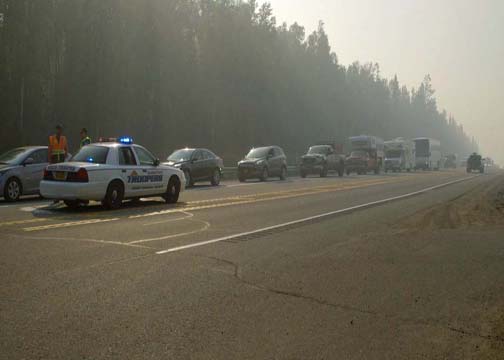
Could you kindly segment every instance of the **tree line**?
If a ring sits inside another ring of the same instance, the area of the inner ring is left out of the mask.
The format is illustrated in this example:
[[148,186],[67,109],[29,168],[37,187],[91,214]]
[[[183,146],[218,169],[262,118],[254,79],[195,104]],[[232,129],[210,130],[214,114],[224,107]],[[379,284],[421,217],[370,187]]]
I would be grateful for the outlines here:
[[322,22],[314,32],[308,34],[300,24],[277,24],[271,6],[256,1],[216,0],[45,0],[0,0],[0,117],[2,125],[0,150],[24,144],[45,144],[56,123],[63,124],[72,149],[77,148],[79,128],[87,127],[92,137],[129,134],[163,158],[176,148],[191,146],[209,147],[231,164],[252,146],[275,144],[282,146],[290,156],[299,155],[313,142],[331,139],[343,142],[350,136],[367,133],[385,138],[429,136],[442,141],[444,152],[465,155],[477,149],[477,145],[451,115],[438,108],[430,77],[426,76],[422,83],[410,89],[400,84],[398,78],[388,79],[381,76],[379,65],[354,63],[349,66],[341,65],[331,47]]

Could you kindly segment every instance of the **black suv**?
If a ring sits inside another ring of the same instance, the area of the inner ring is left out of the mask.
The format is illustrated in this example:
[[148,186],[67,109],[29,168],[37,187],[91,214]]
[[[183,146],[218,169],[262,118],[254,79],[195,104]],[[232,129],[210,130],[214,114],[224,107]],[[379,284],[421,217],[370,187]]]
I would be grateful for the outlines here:
[[266,181],[271,176],[278,176],[281,180],[285,180],[287,177],[287,160],[283,150],[277,146],[268,146],[266,147],[254,148],[246,155],[244,159],[238,163],[238,177],[240,182],[243,182],[248,179],[255,178],[259,179],[261,181]]

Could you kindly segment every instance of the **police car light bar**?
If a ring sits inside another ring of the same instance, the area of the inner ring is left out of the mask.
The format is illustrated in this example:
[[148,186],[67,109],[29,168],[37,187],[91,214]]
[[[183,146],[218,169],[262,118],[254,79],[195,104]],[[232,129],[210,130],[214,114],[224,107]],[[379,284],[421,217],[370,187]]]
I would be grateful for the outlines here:
[[133,139],[132,137],[124,136],[119,138],[119,142],[123,144],[133,144]]
[[123,137],[116,138],[100,137],[98,142],[102,143],[105,142],[118,142],[124,144],[133,144],[133,138],[128,136],[121,136]]

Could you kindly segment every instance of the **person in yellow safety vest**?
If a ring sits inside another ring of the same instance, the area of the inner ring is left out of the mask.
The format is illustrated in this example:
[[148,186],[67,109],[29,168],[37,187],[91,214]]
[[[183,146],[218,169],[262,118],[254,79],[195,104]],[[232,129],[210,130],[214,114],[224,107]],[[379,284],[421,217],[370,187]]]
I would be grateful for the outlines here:
[[49,144],[48,151],[49,159],[48,159],[51,164],[64,162],[67,156],[68,152],[68,146],[66,137],[62,134],[63,132],[63,127],[60,125],[56,125],[56,134],[49,136]]
[[91,139],[88,135],[87,129],[86,128],[82,128],[80,132],[80,138],[81,136],[80,144],[80,148],[81,148],[87,145],[91,144],[92,140]]

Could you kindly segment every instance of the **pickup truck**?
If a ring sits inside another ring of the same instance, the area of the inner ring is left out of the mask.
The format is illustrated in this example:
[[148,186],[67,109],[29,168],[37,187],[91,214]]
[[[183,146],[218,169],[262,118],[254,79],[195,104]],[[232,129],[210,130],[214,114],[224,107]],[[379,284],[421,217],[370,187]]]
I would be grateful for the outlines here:
[[305,178],[308,174],[317,174],[321,177],[326,177],[329,171],[335,171],[340,177],[344,175],[345,167],[345,157],[337,152],[334,146],[329,144],[311,146],[306,154],[301,158],[300,171],[301,178]]

